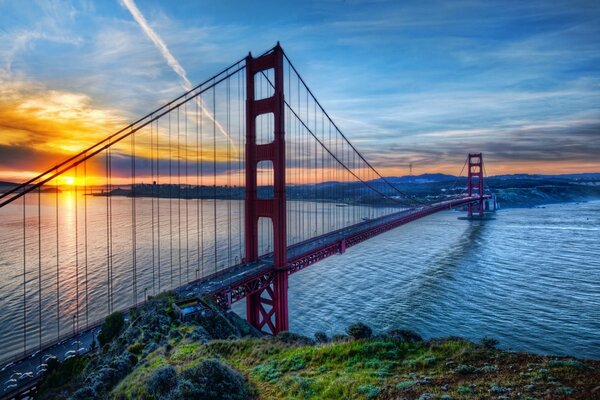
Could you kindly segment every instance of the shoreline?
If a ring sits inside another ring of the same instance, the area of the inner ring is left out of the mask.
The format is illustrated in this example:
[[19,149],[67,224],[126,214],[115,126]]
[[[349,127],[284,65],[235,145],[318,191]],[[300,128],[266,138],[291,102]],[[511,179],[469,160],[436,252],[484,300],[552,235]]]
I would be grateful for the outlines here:
[[[214,372],[230,382],[218,392],[223,398],[240,399],[303,399],[349,398],[372,399],[421,398],[433,399],[472,398],[540,397],[587,399],[600,395],[600,360],[589,360],[570,357],[545,356],[522,352],[514,352],[496,349],[497,341],[488,338],[476,343],[457,337],[424,340],[412,331],[394,329],[381,333],[373,333],[369,327],[359,323],[349,326],[345,333],[328,337],[320,332],[311,338],[288,332],[272,337],[261,335],[236,314],[220,310],[209,299],[202,300],[211,314],[198,320],[182,322],[169,310],[174,298],[169,294],[158,297],[135,311],[131,319],[109,343],[90,356],[74,357],[49,375],[41,386],[40,399],[69,398],[154,398],[153,384],[167,369],[172,383],[165,388],[171,398],[189,398],[184,395],[190,387],[202,394],[216,389],[212,380],[196,381],[191,374],[196,365],[204,365],[207,376]],[[122,365],[114,371],[117,375],[106,382],[107,365]],[[74,371],[71,364],[81,366]],[[158,326],[152,321],[162,321]]]

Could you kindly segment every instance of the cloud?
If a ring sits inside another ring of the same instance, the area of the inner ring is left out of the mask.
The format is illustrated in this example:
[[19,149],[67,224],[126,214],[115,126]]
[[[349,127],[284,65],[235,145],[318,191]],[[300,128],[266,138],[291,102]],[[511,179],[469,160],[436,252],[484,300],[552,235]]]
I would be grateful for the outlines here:
[[[154,44],[168,64],[181,79],[183,88],[188,91],[194,87],[188,78],[185,70],[178,61],[172,54],[160,36],[154,31],[138,8],[133,0],[122,0],[122,2],[131,14],[146,35]],[[214,122],[217,128],[222,135],[227,138],[233,148],[238,152],[240,151],[223,126],[207,108],[200,97],[196,97],[194,100],[198,105],[203,114],[207,116],[210,120]]]
[[7,164],[9,160],[18,161],[14,154],[25,154],[27,149],[31,152],[30,156],[20,162],[27,162],[27,169],[32,170],[45,168],[58,160],[92,145],[124,125],[124,119],[119,111],[109,108],[103,108],[96,106],[90,97],[84,94],[49,89],[39,83],[29,81],[17,80],[12,76],[5,74],[0,77],[0,158],[4,167],[14,169],[19,163],[12,165]]
[[184,69],[170,51],[158,34],[154,31],[138,8],[133,0],[122,0],[122,2],[146,35],[152,42],[160,52],[167,62],[168,64],[182,80],[184,89],[189,90],[193,87],[187,76],[186,72]]

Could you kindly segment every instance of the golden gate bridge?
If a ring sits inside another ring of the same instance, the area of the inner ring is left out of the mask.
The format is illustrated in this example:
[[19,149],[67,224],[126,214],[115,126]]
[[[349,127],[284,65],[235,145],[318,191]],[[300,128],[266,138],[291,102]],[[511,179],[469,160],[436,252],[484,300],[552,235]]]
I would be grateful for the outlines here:
[[3,269],[4,288],[2,324],[10,326],[10,334],[0,332],[5,363],[43,355],[50,347],[98,326],[109,313],[130,308],[163,291],[176,289],[188,294],[212,295],[223,308],[245,298],[248,322],[269,335],[288,330],[288,275],[400,225],[445,210],[465,206],[469,217],[482,217],[490,194],[485,190],[482,153],[468,153],[466,185],[461,192],[431,201],[406,193],[374,167],[340,130],[312,92],[279,44],[256,58],[250,54],[170,102],[35,177],[0,194],[0,214],[5,224],[1,265]]

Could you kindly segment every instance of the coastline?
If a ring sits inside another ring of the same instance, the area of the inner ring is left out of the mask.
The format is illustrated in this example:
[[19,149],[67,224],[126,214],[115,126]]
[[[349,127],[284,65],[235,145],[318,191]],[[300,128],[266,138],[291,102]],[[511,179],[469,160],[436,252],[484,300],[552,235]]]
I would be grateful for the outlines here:
[[[341,398],[372,399],[418,398],[424,399],[491,398],[538,398],[542,397],[584,399],[600,397],[600,360],[586,360],[498,350],[494,339],[485,339],[479,344],[457,337],[423,340],[411,331],[397,329],[375,334],[365,324],[355,324],[347,328],[345,333],[328,338],[323,334],[316,334],[314,339],[286,332],[274,337],[262,336],[236,314],[219,310],[209,299],[202,300],[211,311],[210,316],[186,322],[180,321],[172,311],[173,294],[158,297],[133,312],[129,320],[112,340],[90,356],[77,356],[64,363],[48,375],[37,398],[43,399],[68,398],[117,398],[130,399],[187,398],[218,393],[223,399],[337,399]],[[201,368],[208,380],[197,379],[196,368]]]

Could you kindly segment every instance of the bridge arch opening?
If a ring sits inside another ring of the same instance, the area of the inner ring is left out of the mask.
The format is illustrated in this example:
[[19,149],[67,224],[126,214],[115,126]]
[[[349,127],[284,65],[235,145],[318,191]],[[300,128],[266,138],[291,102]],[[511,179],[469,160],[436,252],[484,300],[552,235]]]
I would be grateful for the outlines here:
[[274,131],[274,114],[271,112],[267,113],[261,114],[256,117],[256,144],[259,145],[265,144],[269,144],[273,142],[275,138]]

